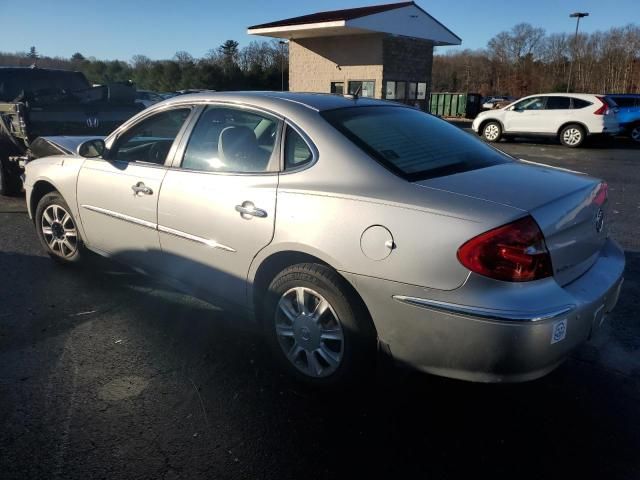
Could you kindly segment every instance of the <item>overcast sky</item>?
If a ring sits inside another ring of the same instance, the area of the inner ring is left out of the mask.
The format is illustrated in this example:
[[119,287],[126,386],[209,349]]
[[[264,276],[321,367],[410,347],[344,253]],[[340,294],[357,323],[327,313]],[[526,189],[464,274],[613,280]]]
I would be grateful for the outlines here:
[[[235,39],[243,46],[255,38],[246,34],[247,26],[319,11],[386,3],[382,1],[338,0],[190,0],[0,0],[0,20],[2,24],[0,52],[27,51],[33,44],[42,55],[67,57],[78,51],[85,55],[105,59],[129,59],[135,54],[143,54],[155,59],[171,58],[177,50],[185,50],[198,58],[228,39]],[[633,22],[640,23],[640,0],[513,0],[509,2],[502,0],[419,0],[418,4],[463,39],[462,48],[481,48],[497,33],[521,22],[528,22],[552,32],[573,31],[576,22],[567,15],[576,10],[590,12],[590,17],[581,20],[581,31],[605,30]]]

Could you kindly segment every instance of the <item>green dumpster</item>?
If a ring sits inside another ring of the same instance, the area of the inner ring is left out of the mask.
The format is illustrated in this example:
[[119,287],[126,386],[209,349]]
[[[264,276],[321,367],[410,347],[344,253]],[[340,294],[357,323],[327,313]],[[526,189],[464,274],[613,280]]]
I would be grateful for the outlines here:
[[481,95],[476,93],[458,92],[439,92],[437,93],[431,93],[428,104],[429,112],[435,115],[445,117],[462,117],[472,119],[481,111]]

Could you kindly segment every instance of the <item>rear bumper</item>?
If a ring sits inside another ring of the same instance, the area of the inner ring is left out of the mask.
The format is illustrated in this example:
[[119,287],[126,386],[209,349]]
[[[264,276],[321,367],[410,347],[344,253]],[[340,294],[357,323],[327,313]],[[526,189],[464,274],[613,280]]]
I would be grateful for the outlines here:
[[[504,291],[495,293],[502,283],[472,276],[464,286],[452,292],[429,291],[419,287],[349,274],[344,274],[360,293],[369,309],[381,340],[388,345],[392,355],[397,361],[430,373],[465,380],[484,382],[513,382],[530,380],[543,376],[555,368],[578,346],[589,338],[600,326],[608,313],[615,307],[621,287],[624,267],[624,253],[616,243],[609,240],[604,247],[598,260],[585,274],[568,285],[560,286],[553,279],[503,287]],[[485,297],[495,305],[469,306]],[[494,292],[484,291],[491,282]]]

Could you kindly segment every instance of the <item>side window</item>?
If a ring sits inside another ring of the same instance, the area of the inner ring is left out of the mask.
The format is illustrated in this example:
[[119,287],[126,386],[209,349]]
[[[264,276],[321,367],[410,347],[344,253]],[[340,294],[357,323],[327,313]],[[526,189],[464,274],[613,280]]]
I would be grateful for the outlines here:
[[573,98],[572,101],[574,110],[575,109],[579,109],[584,108],[590,105],[592,105],[592,103],[581,99]]
[[313,160],[313,154],[309,147],[302,137],[292,128],[288,127],[285,142],[284,152],[285,160],[284,170],[289,170],[297,168],[309,163]]
[[279,128],[279,121],[269,116],[240,109],[212,106],[208,106],[198,120],[190,138],[184,156],[181,167],[187,169],[215,172],[245,172],[258,173],[267,171],[274,148]]
[[533,98],[528,98],[521,101],[514,105],[514,110],[540,110],[544,108],[544,97],[531,97]]
[[115,147],[110,150],[108,159],[130,162],[137,161],[163,165],[171,147],[183,124],[191,112],[191,108],[181,108],[162,112],[154,115],[133,126],[116,141]]
[[546,110],[559,110],[570,109],[571,104],[571,100],[569,97],[555,96],[548,96],[546,103]]

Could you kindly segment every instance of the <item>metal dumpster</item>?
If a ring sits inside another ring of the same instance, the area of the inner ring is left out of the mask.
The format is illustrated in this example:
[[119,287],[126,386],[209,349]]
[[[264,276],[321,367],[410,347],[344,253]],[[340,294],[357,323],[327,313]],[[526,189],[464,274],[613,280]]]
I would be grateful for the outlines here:
[[428,104],[428,111],[435,115],[445,117],[463,117],[471,119],[475,117],[481,110],[481,95],[476,93],[442,92],[444,93],[431,93]]

